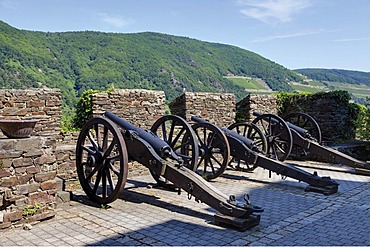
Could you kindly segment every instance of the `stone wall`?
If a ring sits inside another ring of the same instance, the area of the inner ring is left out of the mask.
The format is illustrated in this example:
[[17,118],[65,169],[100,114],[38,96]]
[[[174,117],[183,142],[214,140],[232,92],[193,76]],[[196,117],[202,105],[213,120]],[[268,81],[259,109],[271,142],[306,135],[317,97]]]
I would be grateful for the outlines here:
[[190,122],[191,120],[191,116],[195,116],[200,117],[219,127],[226,127],[234,123],[235,115],[235,95],[228,93],[213,93],[195,92],[197,93],[189,92],[185,92],[174,100],[170,105],[171,113],[179,116]]
[[16,139],[0,138],[0,229],[15,223],[31,221],[33,220],[27,217],[27,208],[39,205],[38,213],[32,216],[35,221],[55,215],[53,209],[55,205],[56,183],[55,179],[57,170],[56,159],[54,153],[56,142],[54,138],[39,136],[31,136],[33,137],[22,139]]
[[298,95],[290,99],[283,107],[282,117],[283,117],[292,112],[303,112],[312,116],[319,124],[322,134],[322,141],[326,144],[330,144],[355,139],[356,128],[352,121],[351,111],[348,99],[345,100],[340,97],[334,92],[330,92],[326,93],[322,93],[305,95]]
[[[62,96],[59,89],[37,88],[38,89],[14,90],[4,89],[0,90],[0,113],[1,119],[34,119],[39,120],[36,125],[34,130],[33,135],[39,135],[48,136],[53,135],[57,139],[61,129]],[[1,132],[0,136],[2,136]]]
[[37,221],[46,218],[51,217],[55,214],[53,209],[55,205],[57,164],[55,154],[57,140],[60,138],[61,123],[62,99],[60,89],[53,89],[42,88],[38,89],[14,90],[0,90],[0,119],[34,119],[38,120],[34,130],[30,138],[18,139],[10,139],[1,133],[0,136],[0,228],[8,227],[12,224],[33,221]]
[[240,121],[244,121],[251,122],[255,117],[253,114],[255,111],[266,114],[267,113],[277,115],[277,99],[276,95],[254,95],[250,94],[236,104],[236,120]]
[[105,111],[109,111],[140,128],[149,129],[156,120],[165,115],[165,95],[163,91],[157,91],[138,89],[118,89],[108,93],[98,93],[92,95],[92,104],[93,116],[101,116]]

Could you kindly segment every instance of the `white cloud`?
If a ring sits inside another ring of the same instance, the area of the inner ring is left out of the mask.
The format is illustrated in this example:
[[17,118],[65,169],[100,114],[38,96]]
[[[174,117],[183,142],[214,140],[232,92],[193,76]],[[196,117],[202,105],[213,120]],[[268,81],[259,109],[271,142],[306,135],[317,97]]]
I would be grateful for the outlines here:
[[243,6],[240,12],[248,17],[253,18],[266,23],[274,23],[278,22],[283,23],[291,21],[293,15],[298,13],[311,5],[310,0],[237,0],[237,4]]
[[254,42],[257,43],[261,42],[265,42],[278,39],[284,39],[297,37],[304,36],[312,35],[317,34],[329,32],[335,32],[333,31],[327,31],[323,29],[320,29],[316,30],[309,30],[286,34],[271,36],[263,38],[255,39],[250,42]]
[[127,19],[119,15],[113,15],[104,13],[100,13],[99,15],[102,21],[116,28],[121,28],[130,24],[134,22],[132,19]]
[[362,38],[355,38],[339,39],[333,41],[340,42],[348,42],[359,41],[363,41],[370,40],[370,37],[366,37]]

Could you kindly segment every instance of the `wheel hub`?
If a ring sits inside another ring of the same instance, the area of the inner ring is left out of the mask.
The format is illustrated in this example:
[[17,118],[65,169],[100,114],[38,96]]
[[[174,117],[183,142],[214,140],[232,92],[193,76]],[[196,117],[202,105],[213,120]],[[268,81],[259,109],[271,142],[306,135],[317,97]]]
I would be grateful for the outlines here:
[[88,156],[87,161],[88,166],[93,167],[94,167],[98,164],[102,163],[103,159],[103,153],[99,151],[99,152],[94,153],[96,154],[90,155]]

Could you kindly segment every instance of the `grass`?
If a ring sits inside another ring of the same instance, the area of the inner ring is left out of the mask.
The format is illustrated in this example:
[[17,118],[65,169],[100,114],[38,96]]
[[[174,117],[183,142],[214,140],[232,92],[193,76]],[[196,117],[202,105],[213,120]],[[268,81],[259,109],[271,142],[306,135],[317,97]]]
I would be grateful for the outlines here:
[[295,85],[291,85],[293,89],[298,90],[296,91],[303,92],[314,93],[324,91],[323,89],[315,87],[312,87],[301,84],[300,85],[294,84]]
[[267,89],[256,81],[248,78],[227,78],[230,80],[235,84],[242,87],[246,89],[259,90],[267,90]]
[[[296,91],[303,92],[314,93],[322,91],[343,90],[347,91],[355,96],[359,98],[365,98],[366,96],[370,96],[370,86],[363,84],[352,84],[336,82],[329,82],[325,83],[318,81],[309,81],[307,85],[305,84],[295,84],[291,85],[293,89],[298,90]],[[326,87],[330,85],[330,88]]]
[[364,84],[351,84],[335,82],[330,82],[329,86],[330,85],[331,85],[338,89],[345,90],[357,96],[358,97],[370,96],[370,87]]

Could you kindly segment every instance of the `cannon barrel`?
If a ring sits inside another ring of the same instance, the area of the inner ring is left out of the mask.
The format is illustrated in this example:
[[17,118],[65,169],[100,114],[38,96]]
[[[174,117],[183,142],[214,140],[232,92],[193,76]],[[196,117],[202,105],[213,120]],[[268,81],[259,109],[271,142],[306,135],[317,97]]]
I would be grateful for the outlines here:
[[203,119],[198,117],[193,116],[192,115],[191,120],[198,123],[209,123],[209,122]]
[[[230,130],[226,128],[221,128],[221,129],[227,137],[232,137],[242,142],[246,145],[253,150],[254,150],[255,146],[256,147],[253,141],[249,139],[244,136],[243,136],[232,130]],[[193,116],[191,118],[192,121],[200,123],[206,123],[210,124],[209,122],[203,119]]]
[[[299,133],[301,136],[306,137],[310,136],[309,131],[305,129],[291,123],[287,121],[285,121],[290,129],[292,129]],[[253,115],[258,117],[264,114],[261,114],[263,113],[258,112],[253,112]],[[276,119],[272,118],[271,117],[271,121],[275,123],[279,123],[278,122]]]
[[107,118],[111,120],[120,127],[126,130],[133,131],[141,138],[143,139],[150,144],[157,153],[162,157],[167,157],[171,156],[172,152],[172,150],[170,146],[164,141],[156,136],[156,135],[149,131],[146,131],[140,128],[135,126],[112,113],[107,111],[104,114]]

